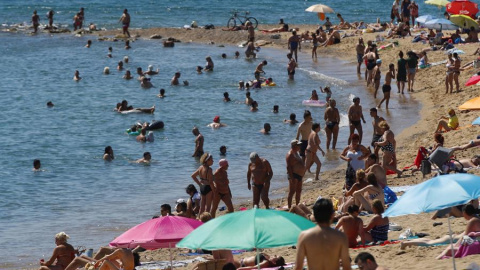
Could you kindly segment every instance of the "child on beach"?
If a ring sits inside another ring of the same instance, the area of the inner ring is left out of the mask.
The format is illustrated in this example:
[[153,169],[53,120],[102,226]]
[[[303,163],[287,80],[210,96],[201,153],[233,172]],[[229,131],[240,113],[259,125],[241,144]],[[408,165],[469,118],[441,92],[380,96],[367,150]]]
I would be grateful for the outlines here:
[[[448,131],[456,129],[459,127],[459,122],[455,112],[453,109],[448,110],[449,118],[443,117],[441,117],[436,129],[435,132],[436,133],[448,132]],[[447,119],[448,121],[448,122],[446,121]]]
[[332,92],[329,86],[326,86],[326,87],[322,89],[322,87],[320,87],[320,90],[321,92],[326,94],[326,102],[328,103],[331,98],[332,94]]

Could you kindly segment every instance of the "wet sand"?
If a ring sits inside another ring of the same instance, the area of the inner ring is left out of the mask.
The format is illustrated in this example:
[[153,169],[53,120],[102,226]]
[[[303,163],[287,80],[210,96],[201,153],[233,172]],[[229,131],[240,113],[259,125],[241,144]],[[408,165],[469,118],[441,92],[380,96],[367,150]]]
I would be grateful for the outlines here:
[[[414,90],[411,94],[405,93],[405,99],[412,97],[422,105],[418,118],[408,119],[413,125],[396,134],[399,169],[412,164],[419,146],[433,146],[433,134],[439,118],[446,115],[449,108],[457,109],[459,105],[472,98],[478,96],[478,86],[464,87],[465,82],[476,73],[474,69],[465,70],[460,75],[460,93],[452,94],[444,94],[445,65],[441,64],[417,72]],[[352,258],[362,251],[372,252],[378,263],[391,269],[452,269],[451,260],[435,260],[435,257],[447,246],[425,247],[413,247],[401,252],[399,243],[385,246],[349,251]],[[168,28],[157,29],[132,30],[131,33],[142,38],[147,38],[155,33],[167,37],[174,37],[184,42],[189,41],[201,43],[230,44],[237,44],[245,40],[247,35],[246,31],[228,32],[217,29],[211,30],[195,29],[191,30]],[[344,180],[344,170],[346,164],[336,169],[321,173],[322,180],[305,184],[302,199],[310,208],[318,196],[339,198]],[[405,229],[410,228],[415,232],[428,233],[433,240],[448,233],[447,219],[438,219],[444,225],[433,227],[430,213],[391,218],[391,222],[397,223]],[[467,127],[479,115],[478,111],[462,112],[456,111],[462,128],[444,134],[446,148],[466,143],[480,134],[479,126]],[[354,66],[356,62],[355,48],[357,37],[347,37],[340,44],[318,49],[319,62],[324,55],[337,57],[351,62]],[[382,72],[384,75],[389,63],[396,63],[398,51],[419,50],[429,47],[421,43],[411,43],[411,37],[403,39],[394,39],[400,43],[398,47],[379,52],[383,62]],[[402,178],[387,177],[389,186],[415,185],[429,178],[422,179],[421,172],[411,176],[407,171]],[[272,43],[264,46],[282,49],[286,49],[286,43],[289,33],[280,33],[280,39],[271,39],[272,34],[262,34],[257,31],[257,39]],[[142,261],[161,260],[168,260],[168,250],[146,251],[142,255]],[[274,249],[264,251],[269,254],[283,255],[288,263],[295,260],[295,250],[289,247]],[[457,46],[466,53],[461,56],[463,64],[476,59],[472,54],[477,48],[476,43]],[[464,269],[472,262],[480,260],[480,254],[456,260],[458,269]],[[462,218],[452,219],[452,231],[459,234],[465,229],[466,221]],[[447,58],[442,50],[428,53],[429,62],[443,61]],[[469,158],[478,153],[478,148],[456,153],[457,159]],[[314,30],[315,26],[299,25],[300,33],[306,30]],[[108,36],[117,35],[119,31],[97,32],[97,34]],[[181,260],[188,258],[176,255],[186,250],[174,250],[174,259]],[[401,232],[389,232],[389,239],[397,239]],[[375,38],[376,34],[362,34],[365,41]],[[285,197],[273,203],[273,205],[285,205]],[[396,86],[392,86],[392,99],[397,99]],[[304,52],[310,53],[309,44],[303,44]],[[480,176],[479,170],[473,170],[469,172]],[[250,256],[254,253],[246,253],[235,257]],[[394,40],[388,40],[377,44],[383,45]],[[378,113],[386,114],[383,107]],[[363,222],[368,222],[369,217],[365,217]],[[238,206],[250,206],[245,203]],[[264,26],[268,29],[275,26]],[[192,264],[186,268],[191,269]],[[369,140],[369,134],[365,136]]]

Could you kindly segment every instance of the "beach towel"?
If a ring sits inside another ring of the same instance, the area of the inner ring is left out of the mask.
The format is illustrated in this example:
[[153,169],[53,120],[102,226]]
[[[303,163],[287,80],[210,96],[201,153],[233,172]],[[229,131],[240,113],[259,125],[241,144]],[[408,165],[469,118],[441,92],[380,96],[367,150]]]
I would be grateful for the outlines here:
[[461,245],[455,254],[455,258],[461,258],[465,257],[469,255],[473,255],[480,254],[480,242],[476,241],[469,245]]
[[393,240],[389,241],[387,240],[380,244],[372,243],[368,243],[365,245],[360,245],[354,248],[350,248],[352,249],[356,249],[367,248],[377,246],[383,246],[387,245],[396,244],[400,243],[402,241],[397,240]]
[[[161,269],[165,269],[170,268],[170,261],[155,261],[153,262],[142,262],[141,266],[137,266],[136,269],[139,270],[148,270]],[[208,261],[208,260],[201,257],[196,257],[196,258],[188,260],[186,260],[172,261],[173,265],[173,267],[185,267],[189,264],[195,262],[204,262]]]
[[406,185],[404,186],[394,186],[390,187],[391,190],[396,193],[402,192],[406,192],[407,191],[412,187],[414,186],[412,185]]
[[[284,270],[285,269],[290,269],[294,267],[294,263],[285,263],[287,264],[283,265]],[[282,266],[278,266],[280,267],[275,267],[263,268],[261,269],[275,270],[280,269]]]

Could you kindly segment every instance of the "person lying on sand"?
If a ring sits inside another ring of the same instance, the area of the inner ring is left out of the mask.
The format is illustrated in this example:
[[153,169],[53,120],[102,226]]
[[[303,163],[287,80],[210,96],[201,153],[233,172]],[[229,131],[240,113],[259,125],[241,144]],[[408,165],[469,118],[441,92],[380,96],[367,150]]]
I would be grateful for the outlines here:
[[259,261],[258,263],[257,256],[253,256],[240,259],[240,261],[234,261],[234,263],[237,268],[237,270],[246,270],[251,269],[266,268],[277,267],[285,265],[285,261],[283,257],[279,256],[278,257],[275,255],[272,257],[264,253],[260,253],[259,257]]
[[284,23],[284,20],[282,19],[280,19],[279,22],[280,27],[276,28],[259,30],[263,32],[270,33],[285,32],[289,31],[289,27],[288,24]]
[[140,266],[140,258],[137,252],[130,249],[122,248],[105,247],[101,247],[93,258],[83,255],[75,258],[64,270],[74,270],[80,267],[84,267],[87,269],[88,266],[94,266],[95,269],[118,269],[131,270],[135,269],[135,266]]

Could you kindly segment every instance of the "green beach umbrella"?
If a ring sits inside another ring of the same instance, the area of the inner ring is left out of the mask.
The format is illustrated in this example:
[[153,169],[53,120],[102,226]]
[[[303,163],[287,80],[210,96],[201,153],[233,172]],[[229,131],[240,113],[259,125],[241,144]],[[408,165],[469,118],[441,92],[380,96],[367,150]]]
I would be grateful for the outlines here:
[[228,249],[226,250],[247,249],[260,249],[296,245],[298,237],[301,231],[314,227],[314,223],[300,216],[282,211],[258,209],[255,208],[250,210],[232,213],[211,220],[197,228],[180,241],[176,246],[185,248],[196,249],[200,248],[209,250]]

